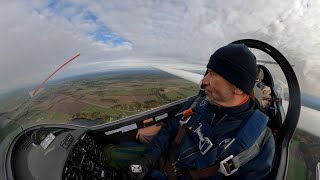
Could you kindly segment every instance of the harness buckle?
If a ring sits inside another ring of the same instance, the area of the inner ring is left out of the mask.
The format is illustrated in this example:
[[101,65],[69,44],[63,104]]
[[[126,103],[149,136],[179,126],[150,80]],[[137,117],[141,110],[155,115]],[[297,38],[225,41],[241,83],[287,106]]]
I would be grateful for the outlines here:
[[195,130],[192,131],[198,135],[200,141],[204,141],[203,133],[201,128],[202,126],[202,125],[200,122],[199,125]]
[[203,137],[203,141],[200,140],[199,143],[199,149],[201,154],[203,155],[207,153],[211,148],[213,145],[213,144],[208,137]]
[[220,166],[218,170],[221,173],[226,176],[229,176],[236,172],[239,169],[235,167],[233,161],[234,156],[232,155],[229,156],[225,159],[220,162]]
[[208,137],[204,137],[204,135],[201,128],[202,126],[201,122],[200,124],[199,122],[199,126],[193,131],[198,135],[199,139],[199,149],[201,154],[203,155],[207,153],[211,148],[213,145],[213,144],[209,138]]
[[180,125],[180,126],[184,126],[182,125],[187,124],[191,117],[191,116],[187,118],[182,117],[179,121]]

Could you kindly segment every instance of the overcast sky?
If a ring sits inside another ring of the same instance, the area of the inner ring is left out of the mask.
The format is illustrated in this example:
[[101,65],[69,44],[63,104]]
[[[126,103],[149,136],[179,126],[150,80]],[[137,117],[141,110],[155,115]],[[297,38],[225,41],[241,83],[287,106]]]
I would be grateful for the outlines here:
[[318,82],[320,75],[320,52],[320,1],[296,0],[279,0],[239,1],[234,0],[214,1],[210,0],[204,1],[185,0],[177,1],[150,1],[116,0],[112,1],[86,0],[52,0],[48,1],[40,0],[9,0],[0,2],[0,93],[30,83],[40,83],[57,68],[69,59],[80,53],[80,57],[59,72],[59,76],[106,70],[115,68],[145,66],[152,64],[161,64],[171,67],[189,69],[203,69],[212,53],[218,48],[235,40],[246,38],[259,39],[272,45],[282,52],[292,64],[296,65],[295,70],[303,87],[303,91],[320,96],[320,86]]

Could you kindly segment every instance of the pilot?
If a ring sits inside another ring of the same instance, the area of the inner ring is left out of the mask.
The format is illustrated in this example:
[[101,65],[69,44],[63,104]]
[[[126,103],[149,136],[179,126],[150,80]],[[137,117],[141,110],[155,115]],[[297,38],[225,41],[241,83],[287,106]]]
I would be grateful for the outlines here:
[[258,65],[257,68],[257,74],[256,87],[259,88],[261,94],[261,98],[260,102],[262,107],[262,110],[267,111],[271,105],[272,104],[271,89],[270,87],[264,84],[262,80],[264,79],[264,73]]
[[130,164],[130,171],[132,179],[218,179],[265,179],[272,168],[272,164],[275,150],[275,143],[271,130],[267,127],[268,117],[260,111],[254,109],[254,101],[249,95],[253,90],[257,76],[256,67],[256,59],[253,53],[243,44],[229,44],[217,50],[211,57],[207,65],[208,72],[205,76],[203,82],[205,89],[205,96],[201,97],[191,98],[174,118],[168,120],[165,126],[162,127],[159,133],[148,146],[147,151],[143,158],[135,161]]

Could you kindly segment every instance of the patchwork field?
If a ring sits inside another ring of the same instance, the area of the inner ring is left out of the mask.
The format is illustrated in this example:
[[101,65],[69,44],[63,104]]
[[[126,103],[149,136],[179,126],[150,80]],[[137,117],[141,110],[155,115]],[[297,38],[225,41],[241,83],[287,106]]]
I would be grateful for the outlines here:
[[[123,118],[184,98],[192,96],[197,94],[199,89],[197,85],[193,83],[166,73],[159,72],[153,73],[145,73],[140,71],[134,72],[110,75],[106,74],[75,79],[65,80],[45,88],[41,93],[29,100],[18,115],[13,118],[20,124],[28,124],[30,125],[42,123],[72,123],[72,121],[79,119],[94,120],[99,119],[99,124],[101,124]],[[11,112],[6,112],[11,118],[15,109],[13,104]]]

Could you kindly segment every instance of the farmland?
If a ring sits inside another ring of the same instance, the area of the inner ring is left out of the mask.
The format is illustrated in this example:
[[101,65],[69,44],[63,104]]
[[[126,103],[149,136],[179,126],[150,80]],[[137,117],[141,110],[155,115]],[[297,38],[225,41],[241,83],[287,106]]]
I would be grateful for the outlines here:
[[[25,102],[22,103],[17,100],[16,105],[12,105],[12,110],[6,112],[3,110],[6,117],[13,117],[13,114],[16,114],[13,119],[20,124],[31,125],[43,123],[71,123],[78,119],[83,119],[91,121],[99,119],[99,124],[110,122],[161,106],[174,101],[198,94],[198,85],[166,73],[155,71],[141,72],[143,71],[135,71],[135,72],[112,74],[101,74],[85,77],[63,80],[48,86],[36,96],[27,101],[27,97],[22,98]],[[17,108],[18,104],[24,104],[17,115]]]

